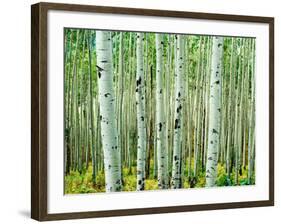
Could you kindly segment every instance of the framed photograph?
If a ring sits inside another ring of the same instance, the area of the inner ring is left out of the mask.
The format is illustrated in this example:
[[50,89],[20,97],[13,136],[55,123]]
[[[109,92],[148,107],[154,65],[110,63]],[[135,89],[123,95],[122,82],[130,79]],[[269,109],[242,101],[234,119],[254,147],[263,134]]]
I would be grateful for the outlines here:
[[270,206],[274,205],[274,18],[189,12],[48,3],[32,4],[32,38],[31,55],[32,59],[31,108],[32,114],[31,217],[39,221],[52,220],[178,212],[232,208]]

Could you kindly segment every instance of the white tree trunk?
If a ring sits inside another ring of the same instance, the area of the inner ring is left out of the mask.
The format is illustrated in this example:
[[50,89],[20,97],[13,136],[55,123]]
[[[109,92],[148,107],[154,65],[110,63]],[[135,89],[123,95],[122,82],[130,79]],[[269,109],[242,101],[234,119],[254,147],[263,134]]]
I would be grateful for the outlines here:
[[146,151],[146,124],[145,119],[146,121],[145,112],[145,103],[144,74],[144,70],[143,66],[144,66],[143,60],[144,62],[143,54],[144,50],[143,41],[144,37],[143,33],[137,33],[137,45],[136,52],[137,60],[136,83],[136,94],[137,116],[137,130],[138,134],[137,141],[137,190],[144,190],[145,171]]
[[248,185],[253,184],[252,174],[253,174],[255,164],[254,160],[255,156],[255,82],[256,84],[255,77],[255,54],[254,56],[255,48],[255,43],[256,42],[252,41],[251,46],[252,55],[251,56],[251,81],[250,79],[251,84],[250,103],[250,108],[249,112],[250,112],[249,124],[248,147]]
[[163,38],[161,34],[156,34],[156,123],[157,131],[156,129],[157,135],[157,151],[158,181],[158,185],[159,189],[168,189],[168,163],[167,156],[168,156],[166,144],[166,126],[164,110],[164,104],[163,91],[164,93],[163,78]]
[[115,115],[115,99],[113,85],[113,74],[112,53],[112,49],[111,36],[110,32],[104,31],[96,31],[96,38],[97,69],[98,77],[99,93],[100,111],[101,133],[102,139],[102,143],[104,155],[104,164],[106,187],[106,192],[121,191],[122,186],[121,179],[121,174],[120,157],[117,140],[116,118]]
[[208,146],[206,170],[206,187],[212,187],[216,185],[217,169],[217,163],[218,157],[220,129],[221,109],[220,100],[221,102],[221,74],[223,63],[223,37],[213,37],[212,52],[212,60],[211,69],[210,86],[209,113],[209,121],[208,142]]
[[172,188],[176,189],[177,188],[181,188],[181,134],[182,130],[181,132],[182,109],[184,86],[183,78],[184,74],[184,39],[182,35],[177,35],[176,38],[177,38],[176,55],[176,62],[175,85],[175,100],[174,123],[174,131],[173,152],[173,156],[172,179]]
[[236,62],[234,55],[234,50],[236,47],[234,39],[233,37],[231,40],[231,47],[230,66],[229,77],[230,81],[229,85],[228,104],[227,113],[228,119],[227,123],[228,121],[227,133],[228,131],[227,140],[226,163],[226,170],[228,177],[229,178],[230,178],[231,170],[231,149],[232,133],[232,129],[233,113],[232,109],[233,109],[233,98],[234,78],[234,74],[236,70],[234,67],[235,62]]

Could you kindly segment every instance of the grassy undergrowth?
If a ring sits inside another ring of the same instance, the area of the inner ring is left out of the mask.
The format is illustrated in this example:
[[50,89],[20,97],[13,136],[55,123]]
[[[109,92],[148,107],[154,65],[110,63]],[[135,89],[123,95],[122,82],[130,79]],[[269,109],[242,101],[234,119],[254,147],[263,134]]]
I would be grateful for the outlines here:
[[[105,192],[105,179],[104,172],[100,171],[97,174],[96,178],[96,182],[97,183],[93,184],[92,179],[92,167],[90,163],[87,170],[85,165],[81,173],[77,171],[71,171],[65,178],[65,193],[67,194],[90,193]],[[130,173],[128,168],[123,168],[123,187],[122,191],[136,191],[136,166],[133,166]],[[197,177],[193,179],[193,182],[189,180],[188,175],[188,171],[186,168],[184,175],[183,188],[200,188],[205,187],[205,172],[199,170]],[[216,182],[217,186],[221,187],[224,186],[235,186],[235,174],[236,173],[232,172],[230,178],[228,177],[224,167],[220,164],[218,164],[218,174]],[[150,173],[149,177],[145,181],[145,190],[157,190],[158,186],[157,179],[153,179],[153,163],[150,169]],[[248,183],[247,173],[248,171],[247,167],[241,170],[242,172],[238,179],[239,185],[247,185]]]

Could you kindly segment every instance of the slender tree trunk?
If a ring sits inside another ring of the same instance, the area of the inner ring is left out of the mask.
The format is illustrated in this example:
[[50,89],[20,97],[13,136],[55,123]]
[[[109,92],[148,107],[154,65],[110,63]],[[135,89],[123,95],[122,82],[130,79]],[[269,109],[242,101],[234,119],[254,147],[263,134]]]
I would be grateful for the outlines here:
[[[235,159],[235,184],[238,185],[239,185],[239,168],[240,146],[240,142],[241,144],[239,137],[240,137],[239,132],[239,124],[240,116],[241,116],[239,112],[241,107],[240,103],[241,93],[241,84],[243,64],[242,58],[243,60],[243,55],[242,53],[242,57],[240,53],[240,57],[238,59],[238,65],[237,82],[235,104],[235,114],[234,133],[234,139]],[[243,50],[241,45],[243,45],[243,40],[241,37],[240,41],[240,45],[239,47],[240,51],[244,51]]]
[[65,45],[66,50],[65,55],[65,81],[66,83],[68,79],[68,85],[65,84],[65,109],[64,107],[66,120],[65,121],[65,142],[64,147],[65,145],[64,154],[64,159],[65,165],[64,169],[65,175],[69,173],[71,168],[71,146],[70,141],[71,143],[70,123],[71,125],[70,118],[70,113],[69,115],[70,109],[70,100],[71,94],[70,96],[71,90],[71,71],[72,55],[72,49],[73,33],[74,32],[70,31],[70,41],[67,40],[67,33],[65,33],[65,41],[69,43]]
[[88,74],[89,72],[88,78],[89,76],[88,82],[89,80],[89,101],[90,113],[89,118],[90,116],[91,137],[92,141],[90,146],[92,150],[92,171],[93,169],[92,177],[92,181],[95,185],[96,181],[96,152],[95,148],[97,148],[93,141],[94,139],[94,118],[93,105],[94,107],[93,100],[93,91],[92,68],[92,54],[91,45],[92,41],[91,36],[91,31],[88,31],[88,49],[89,65],[89,69]]
[[182,35],[177,35],[176,37],[177,41],[176,54],[176,63],[175,86],[175,101],[174,116],[174,133],[173,152],[173,156],[172,179],[172,184],[171,184],[173,189],[180,188],[181,188],[181,135],[182,131],[181,127],[182,111],[183,91],[184,85],[183,81],[184,69],[184,39]]
[[230,65],[229,77],[230,83],[229,85],[228,104],[227,114],[228,118],[228,128],[227,133],[228,131],[227,139],[226,166],[226,171],[229,179],[230,179],[231,169],[231,160],[232,138],[233,122],[232,124],[233,118],[232,120],[233,114],[233,98],[234,74],[233,74],[236,70],[234,66],[236,60],[234,60],[234,47],[235,49],[236,45],[234,45],[234,38],[232,38],[231,41],[231,46]]
[[210,96],[209,107],[210,115],[209,119],[208,144],[207,160],[206,169],[206,187],[212,187],[216,185],[217,169],[217,162],[219,146],[220,125],[221,109],[220,101],[221,95],[221,74],[223,62],[223,38],[217,36],[213,38],[212,55],[212,66],[210,82]]
[[205,90],[206,88],[205,97],[205,111],[204,132],[204,152],[202,165],[204,168],[205,170],[206,164],[207,151],[208,143],[207,145],[208,140],[208,136],[209,110],[209,103],[210,83],[211,65],[211,57],[212,51],[211,53],[212,47],[212,38],[209,38],[208,45],[207,65],[206,72],[206,79]]
[[71,169],[75,169],[76,156],[75,152],[76,148],[75,147],[76,143],[76,139],[75,134],[76,134],[75,123],[75,85],[77,77],[77,60],[79,51],[78,47],[80,40],[80,34],[79,29],[76,33],[75,55],[74,58],[73,62],[72,75],[71,90],[71,94],[70,105],[68,105],[68,108],[70,116],[69,124],[70,140],[70,155],[71,161],[70,163]]
[[115,99],[113,85],[112,46],[111,36],[110,32],[104,31],[96,31],[97,59],[97,66],[99,91],[100,113],[101,130],[103,151],[104,151],[104,166],[105,172],[106,190],[107,192],[120,191],[122,187],[121,178],[120,155],[118,147],[117,136],[116,120],[115,113]]
[[83,160],[82,156],[83,156],[84,145],[83,144],[83,76],[84,70],[83,72],[84,64],[85,49],[86,37],[86,31],[83,32],[82,51],[82,57],[80,58],[79,73],[79,77],[77,81],[77,98],[78,112],[77,116],[78,124],[77,122],[79,135],[78,152],[78,170],[81,174],[82,172]]
[[146,125],[145,119],[146,121],[145,108],[145,95],[144,82],[145,84],[144,77],[144,70],[143,55],[144,51],[143,40],[144,38],[143,33],[137,33],[137,53],[136,51],[137,58],[137,62],[136,85],[136,94],[137,116],[137,129],[138,133],[137,142],[137,190],[144,190],[145,184],[145,171],[146,151]]
[[251,70],[251,91],[250,100],[251,104],[250,111],[249,128],[248,147],[248,184],[252,184],[253,183],[252,174],[254,169],[254,165],[255,145],[255,70],[254,65],[255,61],[254,54],[254,42],[253,42],[251,47],[252,53],[253,51],[251,58],[252,67]]
[[199,127],[198,120],[199,122],[198,118],[200,118],[200,114],[198,113],[200,106],[199,100],[200,88],[200,82],[202,75],[200,71],[202,58],[202,47],[203,37],[200,37],[199,42],[199,55],[196,68],[196,76],[195,91],[195,95],[193,103],[193,113],[194,131],[193,135],[194,145],[194,156],[193,173],[193,177],[196,178],[197,176],[197,172],[198,154],[198,135],[197,135]]
[[118,76],[119,91],[118,95],[119,99],[118,105],[120,107],[118,108],[118,112],[117,117],[118,115],[118,125],[117,123],[118,129],[118,141],[120,153],[120,160],[121,170],[122,168],[122,157],[123,159],[122,153],[123,155],[122,150],[124,150],[123,143],[123,131],[122,133],[123,121],[122,117],[123,115],[123,106],[124,78],[124,69],[123,62],[124,64],[123,57],[124,57],[123,54],[124,54],[123,49],[123,32],[120,32],[119,41],[119,53]]
[[[195,123],[194,144],[195,144],[194,151],[195,149],[194,156],[194,177],[197,178],[198,172],[199,156],[201,148],[201,140],[200,136],[201,130],[202,112],[203,103],[202,98],[203,90],[202,92],[203,79],[204,73],[203,75],[204,57],[205,52],[204,54],[206,48],[205,37],[200,37],[203,39],[199,42],[201,43],[202,40],[202,44],[200,44],[200,50],[199,55],[200,53],[198,64],[198,72],[197,70],[198,83],[196,86],[196,104],[194,113],[195,115]],[[201,49],[202,47],[203,51],[202,53]]]
[[163,44],[164,46],[163,38],[161,34],[156,34],[156,116],[157,138],[157,143],[158,177],[158,186],[160,189],[164,189],[168,188],[168,177],[167,179],[168,172],[167,155],[166,138],[165,133],[166,135],[166,126],[164,113],[164,102],[163,93],[164,89],[163,82]]

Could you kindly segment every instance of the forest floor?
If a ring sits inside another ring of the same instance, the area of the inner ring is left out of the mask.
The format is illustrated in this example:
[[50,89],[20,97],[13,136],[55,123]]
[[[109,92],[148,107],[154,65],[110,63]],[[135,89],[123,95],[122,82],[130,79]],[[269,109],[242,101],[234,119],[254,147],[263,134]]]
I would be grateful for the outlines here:
[[[87,170],[85,164],[82,173],[78,171],[71,171],[65,178],[65,193],[69,194],[90,193],[105,192],[105,176],[103,171],[98,171],[96,178],[96,182],[97,183],[93,184],[92,177],[92,166],[90,162]],[[225,171],[225,167],[218,163],[218,173],[216,183],[218,187],[225,186],[248,185],[248,181],[247,174],[248,170],[247,167],[241,169],[241,171],[238,177],[238,184],[235,183],[235,174],[233,171],[229,179]],[[128,168],[123,168],[123,186],[122,191],[136,191],[136,166],[132,166],[130,173]],[[188,177],[188,170],[185,171],[184,179],[182,188],[201,188],[205,187],[205,172],[199,171],[196,178],[190,181]],[[150,169],[150,175],[146,178],[145,183],[145,190],[158,190],[158,186],[157,179],[153,177],[153,163]],[[253,183],[256,181],[252,179]]]

